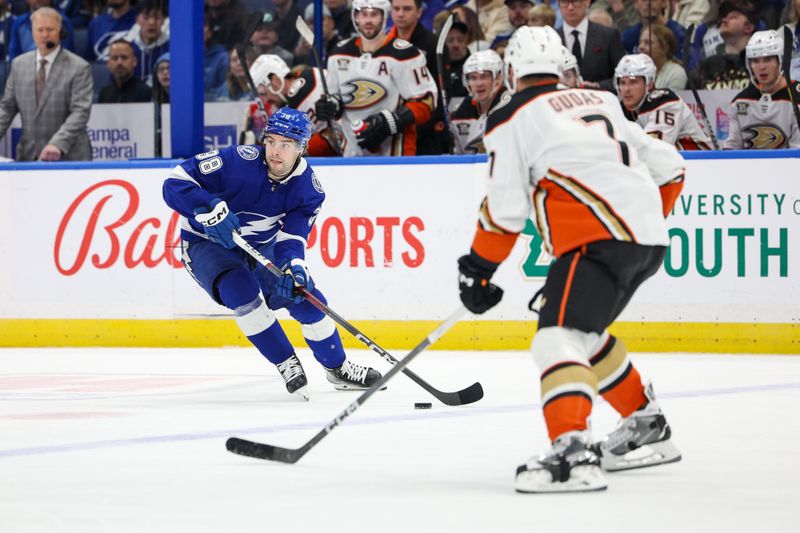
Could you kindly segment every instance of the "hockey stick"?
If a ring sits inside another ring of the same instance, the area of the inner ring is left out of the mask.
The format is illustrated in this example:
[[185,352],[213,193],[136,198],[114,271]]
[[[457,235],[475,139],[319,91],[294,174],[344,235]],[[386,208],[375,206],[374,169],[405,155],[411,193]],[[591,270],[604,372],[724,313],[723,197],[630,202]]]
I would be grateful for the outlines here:
[[784,40],[783,63],[783,72],[794,114],[799,129],[800,127],[800,109],[798,109],[798,104],[792,84],[790,70],[794,37],[788,26],[784,26]]
[[295,463],[320,441],[341,424],[372,396],[375,392],[379,390],[400,371],[406,372],[405,367],[420,353],[446,333],[460,318],[466,309],[462,306],[440,325],[378,381],[360,395],[356,400],[351,403],[311,439],[299,448],[295,449],[279,447],[255,442],[234,437],[229,438],[226,442],[226,448],[233,453],[240,455],[261,459],[277,461],[291,464]]
[[[324,95],[329,98],[330,94],[328,89],[324,67],[321,63],[321,59],[317,48],[314,46],[315,36],[313,32],[307,25],[301,16],[298,16],[296,20],[296,28],[302,37],[310,46],[319,71]],[[331,119],[327,119],[327,123],[330,130],[334,150],[339,157],[343,154],[337,134],[337,131]]]
[[693,76],[688,67],[691,43],[695,27],[695,24],[691,24],[687,30],[684,43],[683,53],[684,69],[687,75],[687,82],[702,116],[706,130],[711,140],[714,150],[719,150],[719,147],[714,130],[712,129],[706,113],[705,107],[700,98],[699,94],[695,85]]
[[[420,386],[446,405],[455,406],[468,404],[476,402],[483,397],[483,390],[481,384],[477,382],[464,389],[454,392],[446,392],[436,389],[409,369],[403,369],[403,373]],[[299,292],[307,301],[332,319],[369,348],[393,365],[398,365],[398,360],[371,340],[354,326],[332,310],[324,303],[303,287],[299,287]],[[240,235],[240,234],[233,232],[233,241],[258,262],[276,276],[281,277],[285,274],[278,267],[252,246]]]
[[[438,73],[440,93],[442,104],[443,119],[445,128],[445,133],[448,139],[450,138],[450,127],[449,112],[447,96],[447,90],[445,85],[444,62],[444,53],[445,41],[454,21],[454,15],[450,14],[443,25],[440,31],[436,46],[436,57]],[[452,153],[451,143],[448,140],[448,149]]]

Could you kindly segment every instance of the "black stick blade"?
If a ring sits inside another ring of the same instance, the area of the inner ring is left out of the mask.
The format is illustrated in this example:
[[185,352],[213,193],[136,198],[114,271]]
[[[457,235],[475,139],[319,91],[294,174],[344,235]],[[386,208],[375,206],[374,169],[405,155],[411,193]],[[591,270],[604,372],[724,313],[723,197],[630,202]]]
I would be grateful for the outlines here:
[[226,442],[226,446],[227,450],[235,454],[264,460],[269,460],[287,463],[295,463],[301,456],[294,450],[272,446],[273,445],[259,443],[234,437],[230,437]]
[[458,396],[461,404],[462,405],[470,404],[478,401],[483,398],[484,394],[483,388],[478,381],[470,386],[458,392]]

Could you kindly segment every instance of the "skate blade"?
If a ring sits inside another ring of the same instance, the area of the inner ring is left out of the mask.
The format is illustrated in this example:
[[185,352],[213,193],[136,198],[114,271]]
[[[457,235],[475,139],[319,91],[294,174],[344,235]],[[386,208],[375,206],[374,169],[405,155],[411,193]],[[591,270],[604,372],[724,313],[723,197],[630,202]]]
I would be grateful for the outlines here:
[[310,400],[310,396],[309,394],[306,386],[304,386],[291,393],[291,394],[305,401],[309,401]]
[[607,481],[600,467],[592,465],[574,467],[570,473],[570,479],[564,482],[553,482],[550,472],[543,470],[526,471],[517,475],[515,482],[515,490],[520,493],[531,493],[536,494],[555,493],[590,492],[607,490]]
[[[370,388],[366,386],[361,386],[344,383],[335,383],[331,382],[336,390],[347,391],[364,391]],[[387,386],[385,385],[378,390],[386,390]]]
[[672,463],[680,461],[682,457],[680,451],[672,444],[671,439],[644,445],[621,456],[610,455],[607,451],[601,457],[601,465],[604,471],[612,472],[642,468]]

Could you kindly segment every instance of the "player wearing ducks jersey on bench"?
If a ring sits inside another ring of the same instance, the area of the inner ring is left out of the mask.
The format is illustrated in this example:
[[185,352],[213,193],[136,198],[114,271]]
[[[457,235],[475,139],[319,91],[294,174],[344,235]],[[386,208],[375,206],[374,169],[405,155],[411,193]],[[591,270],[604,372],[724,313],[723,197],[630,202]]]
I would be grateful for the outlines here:
[[320,98],[315,107],[317,119],[324,121],[341,118],[346,141],[345,156],[375,155],[416,155],[416,126],[427,123],[436,104],[437,88],[427,67],[425,55],[409,42],[397,37],[395,27],[387,34],[384,29],[392,7],[389,0],[354,0],[352,6],[352,19],[359,36],[340,42],[330,53],[326,73],[331,96]]
[[675,93],[669,89],[656,89],[654,85],[656,74],[656,66],[650,57],[644,54],[631,54],[623,57],[615,69],[614,84],[627,116],[630,120],[638,122],[647,133],[673,145],[682,150],[711,150],[711,139],[701,128],[694,114],[687,104]]

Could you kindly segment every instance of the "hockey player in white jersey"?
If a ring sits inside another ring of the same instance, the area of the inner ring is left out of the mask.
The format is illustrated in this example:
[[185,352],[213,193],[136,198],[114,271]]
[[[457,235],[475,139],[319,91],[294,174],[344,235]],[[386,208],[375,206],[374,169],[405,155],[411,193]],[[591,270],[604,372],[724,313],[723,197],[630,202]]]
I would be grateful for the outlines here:
[[711,139],[701,128],[693,112],[683,100],[676,93],[669,89],[656,89],[654,85],[657,71],[656,66],[650,57],[644,54],[630,54],[622,57],[615,70],[614,85],[628,118],[639,123],[646,133],[674,145],[680,150],[711,150]]
[[800,147],[800,132],[789,91],[793,93],[795,102],[800,101],[800,87],[795,80],[788,86],[782,74],[784,45],[782,36],[775,30],[754,32],[745,47],[746,64],[752,83],[732,100],[728,113],[730,124],[729,137],[723,144],[723,149],[775,149]]
[[427,67],[425,55],[409,42],[397,37],[396,27],[387,34],[384,29],[392,6],[388,0],[354,0],[352,6],[352,19],[359,35],[339,43],[330,53],[327,65],[328,85],[332,98],[321,98],[315,105],[317,120],[341,119],[346,140],[345,156],[376,155],[416,155],[416,125],[427,123],[436,104],[437,88]]
[[[306,155],[320,157],[337,155],[330,128],[327,122],[318,120],[313,107],[323,94],[320,68],[306,67],[301,70],[292,71],[281,57],[273,54],[262,54],[254,61],[249,70],[254,84],[259,92],[265,94],[269,102],[275,106],[280,107],[285,105],[306,113],[313,125],[313,134],[306,147]],[[344,141],[339,132],[340,144]]]
[[[503,291],[489,281],[499,265],[506,259],[529,218],[533,219],[548,251],[556,258],[545,281],[537,331],[530,348],[541,374],[542,409],[553,448],[517,468],[516,491],[530,493],[605,490],[607,483],[602,470],[622,470],[678,461],[681,455],[671,441],[671,431],[649,385],[645,387],[622,342],[607,331],[641,284],[661,267],[668,240],[657,184],[675,180],[684,174],[684,162],[673,146],[646,135],[639,126],[626,119],[613,93],[584,89],[559,89],[558,82],[561,40],[550,27],[521,27],[514,33],[505,52],[506,75],[514,91],[511,101],[488,116],[484,141],[489,157],[489,179],[470,253],[459,259],[460,300],[474,313],[484,313],[500,301]],[[623,417],[616,430],[594,445],[587,424],[597,392]]]
[[450,120],[450,126],[454,141],[454,153],[458,154],[477,153],[486,153],[482,141],[486,118],[491,111],[509,101],[511,94],[505,90],[503,79],[503,60],[494,50],[484,50],[472,54],[468,57],[463,66],[462,81],[468,92],[470,98],[464,99],[459,106],[453,113]]
[[561,53],[562,53],[561,61],[559,65],[559,78],[561,83],[568,88],[576,88],[581,86],[583,82],[580,72],[580,69],[576,58],[566,47],[562,45]]

